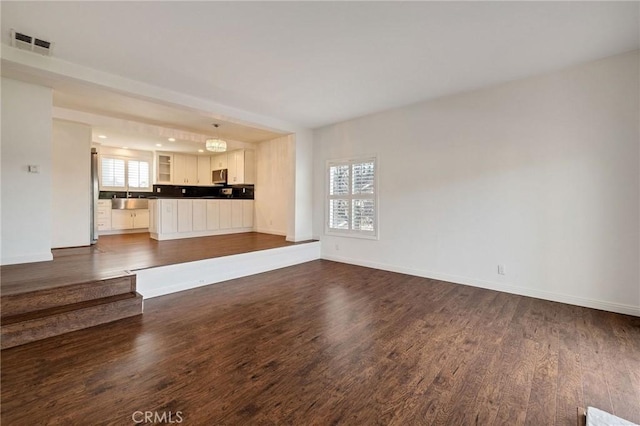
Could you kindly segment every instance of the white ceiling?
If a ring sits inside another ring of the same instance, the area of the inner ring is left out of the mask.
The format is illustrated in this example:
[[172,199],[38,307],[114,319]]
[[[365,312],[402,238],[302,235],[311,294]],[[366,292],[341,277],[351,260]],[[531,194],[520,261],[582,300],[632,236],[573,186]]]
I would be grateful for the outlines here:
[[[312,128],[407,104],[516,79],[639,48],[639,2],[202,2],[1,2],[2,42],[8,43],[9,27],[54,42],[53,55],[71,62],[237,108]],[[62,105],[83,105],[81,94],[56,94]]]
[[[139,120],[131,120],[127,117],[123,118],[56,106],[53,110],[53,118],[56,119],[88,124],[92,129],[92,141],[99,144],[121,148],[150,151],[166,151],[188,153],[196,155],[209,155],[213,154],[205,149],[206,138],[218,136],[226,141],[228,150],[251,148],[254,141],[241,140],[229,137],[229,130],[222,131],[217,135],[207,129],[203,132],[195,132],[179,127],[172,128],[163,123],[159,125],[150,120],[146,122]],[[251,129],[235,126],[236,134],[249,134]],[[135,101],[131,101],[135,106]],[[187,116],[187,121],[191,118]],[[175,122],[175,118],[170,118]],[[273,138],[278,136],[274,134]]]
[[[132,149],[145,150],[158,150],[198,154],[204,149],[206,138],[217,137],[226,140],[229,150],[245,148],[250,144],[280,137],[281,133],[250,126],[204,112],[157,103],[93,87],[66,84],[61,87],[54,83],[53,102],[56,107],[54,117],[91,124],[93,132],[93,141],[106,145],[120,147],[126,146]],[[98,135],[108,136],[99,140]],[[217,129],[212,124],[220,125]],[[74,113],[80,110],[84,113]],[[176,141],[169,141],[170,137]]]
[[[128,120],[141,122],[211,136],[219,136],[252,143],[268,140],[282,135],[268,130],[252,127],[198,111],[161,104],[95,88],[68,86],[63,89],[54,91],[53,98],[54,105],[59,107],[89,112]],[[214,128],[213,124],[219,124],[218,130]]]

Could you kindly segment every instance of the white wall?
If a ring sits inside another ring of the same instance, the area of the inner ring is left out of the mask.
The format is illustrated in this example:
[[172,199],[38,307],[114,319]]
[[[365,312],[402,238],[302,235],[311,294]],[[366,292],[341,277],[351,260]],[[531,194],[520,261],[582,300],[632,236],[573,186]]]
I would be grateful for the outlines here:
[[293,178],[293,164],[289,153],[291,136],[284,136],[279,138],[262,142],[256,145],[256,163],[255,220],[256,230],[260,232],[285,236],[287,232],[287,224],[289,217],[289,209],[292,202],[292,195],[290,189],[290,184]]
[[295,166],[294,171],[294,179],[291,180],[290,190],[293,195],[294,202],[290,208],[289,215],[290,219],[288,224],[287,241],[303,241],[311,239],[313,234],[313,154],[314,139],[313,132],[306,130],[298,130],[290,141],[290,147],[289,152],[292,162]]
[[91,129],[88,125],[59,120],[53,120],[52,186],[52,248],[83,246],[90,244],[91,169],[90,165]]
[[[2,78],[1,117],[2,121],[1,138],[1,154],[2,241],[1,264],[8,264],[51,260],[51,202],[52,198],[51,177],[52,154],[51,129],[52,91],[47,88]],[[28,165],[37,165],[40,173],[28,173]]]
[[[638,52],[632,52],[553,73],[377,114],[316,130],[314,136],[314,234],[322,238],[323,257],[348,262],[630,314],[640,315],[640,277],[639,66]],[[323,236],[325,160],[364,155],[377,153],[379,161],[380,237],[378,241]],[[497,275],[497,264],[506,264],[506,275]]]

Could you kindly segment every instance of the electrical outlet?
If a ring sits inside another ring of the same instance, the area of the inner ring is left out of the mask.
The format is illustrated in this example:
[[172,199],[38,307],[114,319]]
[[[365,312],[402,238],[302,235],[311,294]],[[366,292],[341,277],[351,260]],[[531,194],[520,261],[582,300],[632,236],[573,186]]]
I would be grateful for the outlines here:
[[336,243],[335,246],[335,250],[338,251],[340,250],[339,244]]
[[504,264],[498,264],[498,274],[501,275],[506,275],[506,268]]

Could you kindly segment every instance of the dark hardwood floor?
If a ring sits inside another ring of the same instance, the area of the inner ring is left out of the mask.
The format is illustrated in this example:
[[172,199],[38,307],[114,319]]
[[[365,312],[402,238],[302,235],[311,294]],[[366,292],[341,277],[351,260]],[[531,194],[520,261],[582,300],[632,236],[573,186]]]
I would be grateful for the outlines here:
[[2,352],[1,388],[1,419],[3,424],[132,424],[135,411],[154,411],[189,425],[308,424],[485,425],[576,425],[576,407],[594,406],[640,424],[640,318],[611,313],[327,261],[313,262],[145,301],[145,315],[9,349]]
[[148,233],[100,236],[97,244],[93,246],[52,250],[54,261],[4,266],[0,267],[1,279],[0,288],[3,295],[7,295],[77,283],[98,280],[126,275],[129,271],[218,257],[288,246],[296,243],[287,242],[283,236],[251,232],[244,233],[163,241],[157,241],[150,238]]

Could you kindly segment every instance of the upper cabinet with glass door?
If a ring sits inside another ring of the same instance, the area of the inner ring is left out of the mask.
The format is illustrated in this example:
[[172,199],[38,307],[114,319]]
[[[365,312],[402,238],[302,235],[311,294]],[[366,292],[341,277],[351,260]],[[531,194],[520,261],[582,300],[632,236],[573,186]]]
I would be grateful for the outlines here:
[[173,154],[169,153],[158,153],[157,158],[157,184],[172,184],[173,168]]

